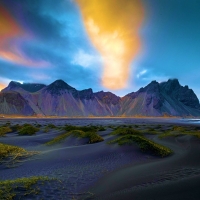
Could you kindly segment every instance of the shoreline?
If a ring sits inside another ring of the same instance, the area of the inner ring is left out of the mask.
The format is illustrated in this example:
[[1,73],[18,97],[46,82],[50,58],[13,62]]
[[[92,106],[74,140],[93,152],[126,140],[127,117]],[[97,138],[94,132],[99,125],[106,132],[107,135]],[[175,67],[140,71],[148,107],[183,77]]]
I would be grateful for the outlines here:
[[170,117],[153,117],[149,116],[148,118],[148,116],[136,117],[132,116],[134,117],[127,117],[129,116],[123,117],[116,117],[118,116],[112,117],[103,117],[105,116],[101,117],[102,116],[96,117],[67,117],[57,116],[59,117],[51,116],[53,117],[49,116],[42,117],[28,116],[7,116],[1,117],[0,115],[0,119],[19,119],[17,118],[24,119],[200,119],[200,117],[198,118],[188,117],[190,118],[180,117],[176,116]]

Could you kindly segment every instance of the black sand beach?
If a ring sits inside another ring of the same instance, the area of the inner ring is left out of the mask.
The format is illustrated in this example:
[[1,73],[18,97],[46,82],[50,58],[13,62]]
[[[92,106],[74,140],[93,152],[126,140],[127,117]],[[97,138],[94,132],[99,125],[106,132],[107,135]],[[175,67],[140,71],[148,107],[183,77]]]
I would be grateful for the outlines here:
[[[15,132],[9,133],[5,136],[0,138],[1,143],[19,146],[29,151],[39,151],[40,153],[12,168],[9,168],[4,165],[0,165],[0,180],[4,180],[35,176],[46,176],[58,179],[59,181],[47,183],[41,186],[41,193],[34,195],[23,197],[25,199],[125,199],[144,200],[155,199],[157,200],[162,199],[199,199],[200,193],[199,187],[200,183],[200,139],[191,135],[182,135],[178,137],[168,137],[160,139],[157,134],[147,134],[146,137],[155,142],[170,148],[173,152],[173,154],[164,158],[152,154],[147,152],[142,152],[137,145],[128,145],[120,146],[117,144],[108,145],[107,142],[117,137],[109,134],[113,131],[112,126],[127,125],[125,126],[153,127],[158,125],[164,129],[177,125],[191,128],[191,129],[200,127],[199,121],[185,119],[139,118],[135,119],[131,118],[81,119],[47,119],[43,118],[39,119],[26,119],[22,118],[16,119],[10,119],[6,118],[0,120],[0,126],[10,121],[11,125],[28,123],[31,124],[41,124],[40,130],[34,136],[20,136]],[[105,140],[99,143],[89,144],[86,138],[81,139],[70,136],[63,141],[57,144],[49,146],[44,144],[47,142],[66,131],[58,128],[68,124],[79,126],[96,125],[106,127],[106,131],[99,131],[98,134]],[[56,125],[57,129],[52,129],[46,133],[43,131],[43,127],[50,123]]]

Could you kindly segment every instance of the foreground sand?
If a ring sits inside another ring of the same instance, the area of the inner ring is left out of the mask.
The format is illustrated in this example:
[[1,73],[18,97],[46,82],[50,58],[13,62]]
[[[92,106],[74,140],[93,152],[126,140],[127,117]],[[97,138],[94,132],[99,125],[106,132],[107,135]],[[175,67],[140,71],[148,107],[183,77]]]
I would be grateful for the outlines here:
[[[87,144],[87,140],[70,137],[60,144],[49,147],[43,144],[63,132],[60,130],[52,130],[47,133],[39,132],[34,136],[19,136],[15,133],[10,133],[5,137],[0,137],[0,142],[19,146],[29,150],[39,151],[42,152],[31,160],[25,162],[14,168],[7,168],[1,164],[0,169],[0,179],[4,180],[9,179],[13,179],[22,177],[39,176],[43,175],[58,178],[61,182],[53,184],[53,183],[42,186],[42,193],[35,196],[31,196],[30,199],[129,199],[159,199],[200,199],[200,193],[199,187],[200,183],[200,139],[188,135],[179,137],[167,138],[162,140],[158,139],[157,135],[149,135],[150,139],[166,146],[170,148],[174,151],[173,155],[166,158],[162,158],[141,152],[137,146],[126,146],[120,147],[117,145],[109,145],[105,143],[114,137],[108,134],[113,130],[107,127],[107,131],[98,132],[106,141],[94,144]],[[198,121],[183,120],[175,119],[137,119],[122,119],[0,119],[0,126],[10,120],[11,124],[22,123],[20,124],[28,123],[45,125],[46,124],[52,123],[59,127],[67,124],[71,124],[80,126],[91,125],[101,125],[105,126],[114,125],[147,125],[150,127],[158,124],[168,127],[175,124],[188,125],[198,127]]]

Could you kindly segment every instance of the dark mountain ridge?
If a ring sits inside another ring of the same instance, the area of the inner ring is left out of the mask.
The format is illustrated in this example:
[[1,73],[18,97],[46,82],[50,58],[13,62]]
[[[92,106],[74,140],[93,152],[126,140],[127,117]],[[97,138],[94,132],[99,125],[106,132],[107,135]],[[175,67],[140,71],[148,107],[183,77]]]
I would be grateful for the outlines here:
[[[136,92],[130,93],[121,98],[110,92],[106,92],[102,91],[94,93],[91,88],[79,91],[72,87],[62,80],[57,80],[46,86],[43,84],[19,84],[21,83],[11,81],[9,85],[1,92],[0,113],[3,114],[11,114],[13,109],[8,109],[10,107],[15,107],[13,114],[26,115],[60,116],[74,116],[72,117],[81,116],[85,117],[90,116],[200,116],[200,106],[199,101],[195,93],[187,86],[182,87],[177,79],[170,79],[166,82],[158,83],[157,81],[153,81],[143,88],[141,88]],[[20,106],[16,103],[19,101]],[[6,104],[7,109],[4,109]]]
[[11,81],[8,86],[4,89],[1,91],[8,91],[15,90],[17,88],[21,88],[28,92],[32,92],[30,93],[36,92],[40,90],[45,87],[46,87],[46,85],[37,83],[24,83],[22,84],[18,82],[12,81]]

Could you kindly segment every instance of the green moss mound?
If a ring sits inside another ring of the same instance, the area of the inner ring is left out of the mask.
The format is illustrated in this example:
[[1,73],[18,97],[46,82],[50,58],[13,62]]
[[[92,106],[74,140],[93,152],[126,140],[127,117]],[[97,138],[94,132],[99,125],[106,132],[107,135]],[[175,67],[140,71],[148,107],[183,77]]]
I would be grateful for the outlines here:
[[98,131],[105,131],[106,129],[107,128],[101,127],[99,127]]
[[0,127],[0,137],[5,136],[6,133],[12,132],[12,129],[8,128],[10,127],[4,126],[2,127]]
[[185,134],[178,132],[172,132],[166,131],[168,132],[165,132],[159,135],[158,137],[161,139],[169,137],[175,137],[182,136]]
[[18,198],[16,199],[22,199],[27,198],[30,196],[39,194],[40,190],[37,186],[38,183],[43,184],[48,181],[52,181],[56,179],[51,179],[47,177],[37,176],[32,176],[34,177],[25,178],[21,178],[13,180],[8,180],[0,181],[0,199],[11,200]]
[[65,133],[54,138],[46,143],[44,144],[48,145],[52,145],[57,144],[64,140],[65,139],[69,136],[70,136],[71,133],[69,132],[70,133]]
[[93,132],[100,131],[105,131],[106,129],[102,126],[91,126],[93,125],[87,126],[80,126],[66,125],[64,128],[65,131],[80,130],[85,132],[89,132],[89,131]]
[[19,129],[18,134],[21,135],[34,135],[38,130],[39,132],[39,129],[29,124],[25,124]]
[[187,130],[183,127],[179,126],[173,126],[172,129],[172,131],[176,131],[183,132]]
[[58,128],[53,124],[49,124],[45,127],[47,127],[51,129]]
[[47,133],[52,129],[58,128],[53,124],[49,124],[44,128],[44,132]]
[[9,127],[11,128],[14,133],[14,131],[18,131],[23,127],[21,125],[17,124],[14,125]]
[[75,131],[71,131],[70,134],[76,137],[81,138],[89,138],[89,142],[87,143],[95,143],[103,141],[103,138],[94,132],[90,132],[89,130],[89,132],[85,132],[80,130],[73,130]]
[[200,138],[200,131],[186,131],[182,132],[178,131],[170,131],[166,132],[162,134],[159,135],[160,140],[161,139],[169,137],[177,137],[187,135],[193,136],[199,138]]
[[172,150],[166,147],[156,143],[144,137],[140,131],[130,128],[122,128],[120,127],[111,133],[111,135],[116,135],[121,136],[116,139],[109,141],[108,144],[113,144],[117,143],[119,145],[130,145],[135,144],[139,145],[140,149],[145,152],[149,152],[163,157],[170,155],[172,152]]
[[164,157],[170,155],[172,152],[173,151],[166,147],[156,143],[142,136],[134,135],[125,135],[127,136],[122,136],[116,139],[109,142],[107,143],[110,144],[118,143],[118,145],[123,145],[127,144],[130,145],[135,143],[139,145],[140,149],[145,152],[152,152],[154,154]]
[[26,152],[26,150],[20,147],[15,146],[11,145],[7,145],[7,144],[0,143],[0,160],[1,160],[10,156],[14,156],[18,154],[21,154]]
[[15,167],[21,164],[28,159],[33,156],[39,154],[39,152],[33,151],[27,151],[24,149],[20,147],[6,144],[0,143],[0,164],[2,164],[6,166],[7,167]]
[[88,128],[90,129],[87,129],[87,127],[85,128],[84,129],[84,130],[88,130],[86,131],[80,130],[72,130],[68,132],[58,136],[46,143],[46,145],[51,145],[59,143],[65,139],[69,136],[71,135],[79,138],[87,138],[89,139],[88,143],[95,143],[103,141],[104,139],[95,132],[93,131],[88,131],[89,130],[91,130],[89,126]]
[[111,133],[113,135],[141,135],[142,133],[138,130],[132,129],[134,128],[122,128],[120,127],[118,128]]

